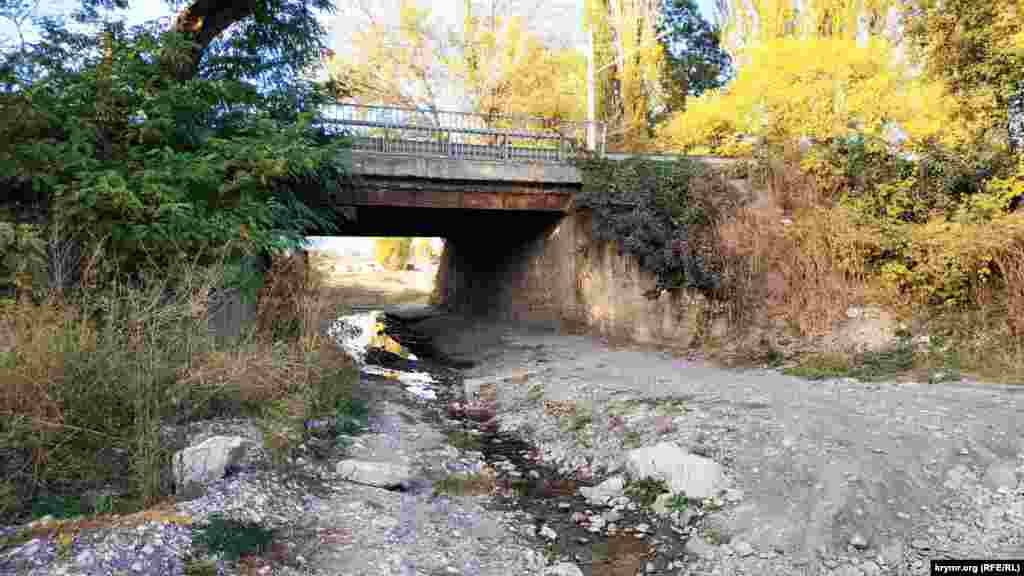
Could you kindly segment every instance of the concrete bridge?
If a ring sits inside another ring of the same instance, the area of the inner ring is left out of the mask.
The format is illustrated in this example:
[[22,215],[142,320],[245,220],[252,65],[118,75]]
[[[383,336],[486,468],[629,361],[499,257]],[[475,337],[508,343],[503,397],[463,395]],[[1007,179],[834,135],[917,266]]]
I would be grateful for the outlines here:
[[[355,236],[438,236],[447,240],[439,280],[444,305],[457,312],[533,322],[566,322],[641,341],[686,342],[693,324],[686,319],[686,294],[664,294],[653,301],[644,296],[656,283],[630,255],[621,255],[610,245],[593,241],[588,214],[573,210],[572,196],[581,189],[581,178],[572,161],[583,155],[622,159],[628,156],[605,154],[603,125],[597,124],[339,104],[333,109],[325,126],[352,140],[351,174],[337,195],[325,200],[354,218],[346,222],[341,234]],[[32,211],[32,199],[21,199],[12,208],[29,210],[18,218],[46,217]],[[225,325],[237,326],[244,312],[227,311]],[[716,165],[728,160],[702,159]]]
[[495,226],[508,227],[532,218],[550,219],[554,214],[568,211],[573,194],[581,188],[581,177],[571,161],[583,153],[603,155],[604,125],[543,119],[349,104],[332,107],[327,116],[330,127],[352,139],[351,177],[335,203],[354,209],[355,223],[346,230],[346,234],[448,236],[460,229],[496,230]]
[[[572,196],[581,189],[582,179],[572,161],[584,154],[625,159],[626,155],[605,155],[603,125],[352,105],[337,107],[331,122],[353,140],[351,178],[336,201],[355,217],[342,234],[357,236],[441,236],[447,241],[439,278],[444,306],[457,312],[533,322],[585,325],[602,332],[641,341],[687,341],[693,324],[679,312],[687,295],[670,293],[652,301],[643,295],[654,286],[654,277],[640,270],[636,260],[592,239],[589,216],[572,210]],[[722,159],[702,159],[715,164],[730,162]]]

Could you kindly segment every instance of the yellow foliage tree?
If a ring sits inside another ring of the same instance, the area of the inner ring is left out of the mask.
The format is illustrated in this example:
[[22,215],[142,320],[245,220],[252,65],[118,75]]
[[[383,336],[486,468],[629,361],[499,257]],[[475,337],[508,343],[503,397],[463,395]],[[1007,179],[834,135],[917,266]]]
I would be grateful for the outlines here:
[[1024,89],[1024,1],[1020,0],[913,0],[906,9],[903,21],[911,54],[915,56],[928,76],[944,80],[963,103],[964,114],[986,121],[998,137],[1006,128],[1008,102]]
[[737,61],[742,61],[743,53],[747,50],[781,38],[816,38],[829,37],[855,40],[863,35],[880,36],[886,34],[889,10],[898,4],[895,0],[803,0],[799,3],[793,0],[723,0],[721,7],[725,14],[725,44]]
[[459,80],[474,108],[484,114],[522,114],[541,117],[577,119],[583,118],[585,102],[582,97],[585,93],[585,58],[578,51],[552,49],[526,30],[522,18],[517,16],[483,18],[472,13],[471,7],[467,6],[461,37],[452,40],[459,48],[456,54],[448,63],[448,67]]
[[391,26],[369,7],[365,10],[367,25],[352,32],[350,50],[334,58],[329,67],[335,77],[344,78],[355,88],[355,98],[365,103],[380,103],[429,108],[464,107],[486,114],[507,114],[582,119],[585,108],[585,60],[583,54],[573,50],[549,47],[538,37],[529,32],[520,17],[504,15],[483,18],[473,13],[471,4],[467,3],[461,26],[449,28],[426,7],[422,7],[414,0],[401,0],[398,6],[398,27]]
[[640,145],[646,140],[648,114],[656,106],[661,96],[659,76],[664,67],[663,49],[657,38],[657,27],[661,13],[661,2],[657,0],[584,0],[584,29],[594,34],[596,67],[607,69],[598,99],[603,103],[604,119],[612,124],[610,135],[632,147]]
[[354,99],[365,103],[395,105],[414,107],[438,108],[444,95],[444,87],[452,81],[446,66],[448,48],[445,35],[437,33],[437,23],[428,9],[421,8],[412,0],[400,0],[396,7],[398,20],[397,27],[383,17],[383,7],[369,4],[361,0],[353,0],[352,12],[362,15],[360,26],[351,31],[351,36],[347,39],[348,49],[332,56],[328,63],[328,70],[333,77],[342,78],[352,87]]
[[[773,144],[795,143],[800,140],[825,141],[857,133],[883,138],[911,149],[922,142],[962,145],[985,121],[962,113],[963,103],[948,90],[945,83],[918,75],[899,56],[875,18],[864,18],[863,6],[838,0],[811,2],[800,14],[780,0],[752,2],[760,17],[734,16],[732,25],[733,43],[738,31],[745,40],[734,46],[741,64],[735,81],[724,90],[708,93],[692,101],[685,113],[675,115],[660,131],[661,140],[673,148],[707,151],[727,155],[742,155],[749,152],[752,141]],[[869,14],[881,14],[888,4],[880,0],[869,4]]]
[[386,238],[377,238],[374,242],[374,254],[376,262],[388,270],[399,270],[404,269],[409,260],[412,253],[412,238],[404,237],[390,237]]

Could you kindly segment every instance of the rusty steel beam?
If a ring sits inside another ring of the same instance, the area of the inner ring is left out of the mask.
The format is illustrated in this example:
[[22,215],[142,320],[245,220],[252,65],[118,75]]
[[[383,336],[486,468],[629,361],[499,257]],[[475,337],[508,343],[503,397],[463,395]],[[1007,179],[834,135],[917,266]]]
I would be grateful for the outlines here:
[[572,185],[528,185],[520,183],[497,182],[483,184],[479,182],[448,182],[414,179],[357,177],[344,184],[333,202],[340,205],[363,206],[434,208],[448,208],[494,210],[567,211],[572,195],[579,187]]

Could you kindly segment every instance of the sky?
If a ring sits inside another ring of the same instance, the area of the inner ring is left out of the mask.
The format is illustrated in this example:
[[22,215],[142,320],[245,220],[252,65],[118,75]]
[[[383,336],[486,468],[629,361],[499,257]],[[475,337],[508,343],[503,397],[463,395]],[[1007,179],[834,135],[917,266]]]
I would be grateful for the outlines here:
[[[159,18],[170,17],[173,13],[164,0],[136,0],[131,3],[131,8],[126,12],[129,25],[138,24]],[[69,14],[78,4],[80,0],[42,0],[43,14],[50,15]],[[419,0],[424,4],[430,3],[436,12],[452,19],[456,17],[460,0]],[[16,37],[14,26],[6,21],[0,21],[0,39],[12,39]],[[705,18],[712,19],[712,0],[697,0],[698,5]],[[582,8],[583,0],[576,0],[577,15]],[[339,12],[333,17],[338,18],[345,18]],[[338,4],[343,6],[344,0],[339,0]],[[27,36],[32,37],[31,30]]]

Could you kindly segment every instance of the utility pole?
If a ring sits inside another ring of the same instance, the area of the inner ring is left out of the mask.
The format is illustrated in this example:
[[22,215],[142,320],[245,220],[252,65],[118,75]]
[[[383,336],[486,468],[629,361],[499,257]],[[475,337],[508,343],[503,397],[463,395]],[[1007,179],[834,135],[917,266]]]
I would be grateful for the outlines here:
[[595,60],[594,37],[593,26],[591,25],[588,32],[587,84],[587,118],[588,122],[587,131],[587,146],[589,151],[594,151],[596,147],[596,100],[595,77]]

